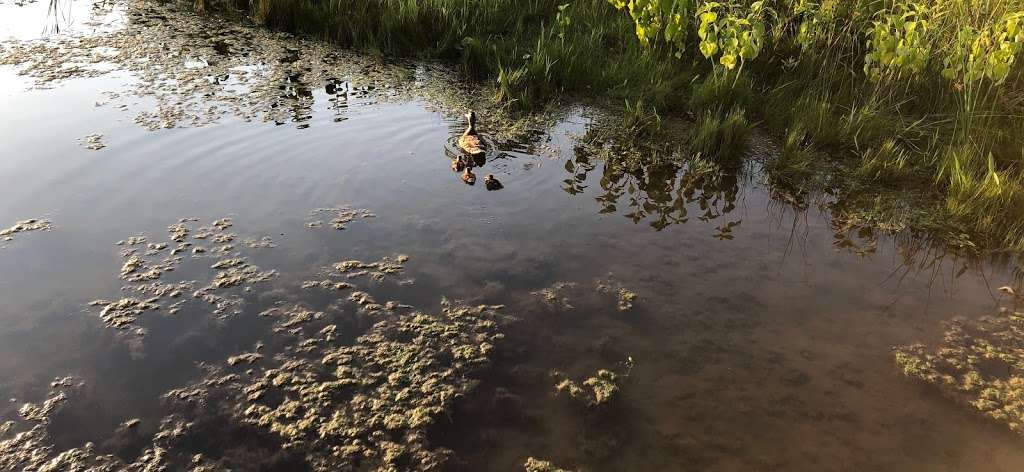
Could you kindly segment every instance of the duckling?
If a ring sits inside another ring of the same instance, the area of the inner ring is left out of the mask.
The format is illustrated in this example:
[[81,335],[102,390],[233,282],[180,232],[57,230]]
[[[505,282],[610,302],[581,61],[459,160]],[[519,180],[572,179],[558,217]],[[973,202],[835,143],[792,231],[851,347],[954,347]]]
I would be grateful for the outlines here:
[[453,171],[457,172],[461,172],[465,167],[465,164],[460,157],[456,159],[451,162],[451,167]]
[[462,175],[462,180],[469,185],[474,185],[476,181],[476,177],[469,168],[466,168]]
[[484,180],[485,185],[488,191],[494,191],[499,190],[503,188],[503,185],[491,174],[487,174]]
[[460,149],[474,158],[475,160],[480,157],[484,157],[486,153],[485,145],[478,135],[476,129],[476,117],[475,112],[470,111],[465,115],[469,126],[458,139],[458,145]]

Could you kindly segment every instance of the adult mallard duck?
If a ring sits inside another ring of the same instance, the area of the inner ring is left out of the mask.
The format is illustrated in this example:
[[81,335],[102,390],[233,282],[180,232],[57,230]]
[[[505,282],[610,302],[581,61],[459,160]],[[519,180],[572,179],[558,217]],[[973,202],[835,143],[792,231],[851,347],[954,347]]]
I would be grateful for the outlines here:
[[476,117],[475,112],[470,111],[465,115],[468,123],[467,128],[458,140],[458,145],[460,149],[474,158],[474,160],[485,157],[486,151],[486,147],[484,143],[480,138],[476,130]]

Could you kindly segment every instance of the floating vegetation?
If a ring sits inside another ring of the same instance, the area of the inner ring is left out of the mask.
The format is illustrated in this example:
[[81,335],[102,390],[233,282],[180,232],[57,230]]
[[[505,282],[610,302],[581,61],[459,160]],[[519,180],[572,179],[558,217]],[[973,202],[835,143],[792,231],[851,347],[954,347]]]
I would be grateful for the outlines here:
[[[588,295],[580,284],[573,282],[557,282],[548,287],[537,291],[531,292],[546,310],[553,311],[569,311],[574,310],[580,301],[593,299],[593,295]],[[600,294],[614,295],[616,299],[616,308],[620,311],[626,311],[631,309],[638,296],[635,292],[627,289],[615,279],[611,273],[605,279],[596,279],[593,286],[595,291]]]
[[409,257],[405,255],[398,255],[393,258],[383,257],[380,261],[368,263],[356,260],[344,261],[334,264],[334,268],[337,272],[346,276],[347,278],[352,279],[369,275],[373,280],[380,281],[384,280],[389,276],[394,276],[401,275],[404,271],[404,263],[408,261]]
[[[320,471],[349,470],[439,470],[454,454],[433,442],[434,424],[450,419],[453,405],[478,386],[477,375],[490,364],[495,347],[502,341],[500,305],[469,306],[442,299],[440,312],[426,312],[392,300],[380,305],[368,292],[356,290],[319,311],[292,300],[280,300],[258,314],[270,321],[262,341],[249,350],[226,357],[221,364],[204,364],[200,379],[162,395],[165,412],[150,443],[134,460],[102,453],[91,444],[59,451],[46,428],[55,411],[70,400],[63,382],[45,402],[22,407],[22,417],[40,424],[7,440],[19,424],[4,424],[0,456],[0,470],[93,470],[97,471],[220,470],[259,468],[248,457],[293,461],[298,468]],[[205,286],[193,293],[193,299],[229,304],[232,309],[241,309],[240,300],[218,293],[222,290],[268,280],[277,272],[257,270],[243,254],[233,253],[209,262],[204,254],[172,258],[168,264],[176,268],[186,264],[210,274],[208,282],[160,280],[169,248],[192,240],[215,238],[231,226],[229,221],[220,220],[208,229],[193,229],[187,221],[169,227],[169,242],[150,242],[141,235],[120,242],[124,259],[121,275],[128,284],[124,289],[154,295],[147,299],[125,297],[116,301],[96,300],[105,324],[116,329],[135,327],[143,313],[165,308],[177,310],[188,297],[163,307],[165,301],[180,297],[195,285]],[[401,255],[370,263],[347,261],[323,269],[337,276],[364,270],[388,276],[402,274],[409,256]],[[212,439],[222,442],[225,430],[260,439],[235,446],[242,452],[208,455],[196,448]],[[305,287],[350,288],[351,284],[328,279],[305,282]],[[122,422],[115,435],[139,430],[139,418]],[[373,319],[361,317],[360,313],[373,311]],[[137,277],[154,271],[156,279]],[[342,329],[359,329],[342,336]],[[260,449],[249,456],[250,448]]]
[[344,282],[338,282],[327,279],[322,280],[312,280],[304,281],[301,285],[302,289],[321,288],[331,290],[344,290],[352,287],[351,284]]
[[147,237],[139,235],[141,236],[133,236],[126,239],[118,241],[115,245],[122,246],[131,246],[143,244],[147,243]]
[[[189,468],[193,470],[222,470],[233,457],[225,453],[218,461],[196,453],[193,439],[209,433],[203,426],[230,424],[233,429],[255,428],[252,433],[277,438],[283,450],[302,458],[313,470],[436,470],[448,461],[452,452],[431,444],[429,428],[448,413],[454,403],[478,385],[474,375],[489,363],[492,349],[502,338],[497,322],[501,317],[496,306],[467,307],[444,302],[440,314],[416,312],[380,321],[349,345],[335,336],[337,311],[333,317],[296,307],[276,309],[279,339],[287,342],[283,350],[263,368],[244,378],[224,371],[235,366],[250,366],[264,358],[256,352],[229,357],[225,367],[208,366],[201,381],[168,391],[163,397],[170,413],[163,418],[151,445],[131,464],[113,456],[97,454],[91,444],[61,452],[55,451],[47,427],[54,412],[69,400],[68,390],[77,386],[72,379],[58,379],[45,403],[24,405],[20,412],[27,421],[38,423],[32,429],[0,442],[0,470],[178,470],[186,464],[199,464],[210,469]],[[137,418],[123,424],[122,431],[139,425]],[[2,429],[6,434],[16,426],[8,423]]]
[[920,343],[895,348],[895,360],[906,376],[932,384],[953,399],[973,407],[986,416],[1004,424],[1015,433],[1024,434],[1024,314],[1016,308],[1024,299],[1011,288],[1004,286],[1001,290],[1015,298],[1015,309],[1002,309],[998,314],[973,320],[955,319],[945,322],[945,333],[940,347],[932,350]]
[[136,321],[138,317],[146,311],[159,309],[160,305],[155,303],[157,299],[152,299],[143,301],[135,298],[124,298],[114,302],[103,300],[96,300],[89,303],[90,306],[102,306],[103,308],[100,314],[101,320],[109,327],[117,329],[127,329],[132,327]]
[[600,369],[592,376],[583,381],[582,385],[557,371],[552,373],[552,377],[560,379],[555,385],[555,390],[557,394],[566,396],[583,402],[589,407],[607,405],[616,398],[619,392],[619,376],[610,370]]
[[[333,228],[337,230],[346,230],[347,224],[357,219],[370,218],[377,216],[368,210],[364,209],[354,209],[347,206],[338,208],[319,208],[311,211],[310,216],[314,218],[323,213],[331,214],[331,218],[328,223]],[[316,219],[307,223],[307,226],[311,228],[318,228],[323,226],[323,220]]]
[[564,311],[565,310],[571,310],[575,308],[570,299],[569,292],[577,288],[579,284],[572,282],[556,282],[552,286],[531,293],[536,297],[546,306],[552,309]]
[[105,144],[103,141],[103,134],[90,134],[83,137],[79,140],[83,147],[90,150],[99,150],[107,146]]
[[28,220],[19,221],[10,227],[5,229],[0,230],[0,237],[5,241],[12,241],[14,235],[19,233],[33,231],[44,231],[52,229],[52,225],[49,220],[41,219],[26,219]]
[[626,311],[631,309],[637,298],[637,294],[625,288],[618,282],[614,278],[613,274],[608,274],[607,279],[598,279],[595,283],[595,288],[599,293],[608,294],[614,294],[617,298],[617,307],[619,311]]
[[[120,252],[124,260],[120,270],[120,278],[128,283],[121,290],[134,292],[151,297],[144,300],[133,297],[125,297],[116,302],[101,300],[94,301],[90,305],[103,307],[100,317],[107,326],[123,330],[133,327],[142,312],[164,308],[161,300],[178,298],[192,292],[192,298],[213,305],[215,314],[239,313],[243,301],[237,296],[218,292],[237,287],[249,292],[252,285],[269,281],[278,275],[277,270],[262,270],[234,251],[234,245],[226,244],[216,246],[210,255],[221,257],[208,267],[214,271],[208,282],[201,284],[196,280],[168,282],[161,280],[164,275],[177,269],[186,261],[185,256],[177,255],[192,247],[191,260],[207,257],[206,248],[199,246],[193,248],[191,240],[231,241],[237,236],[224,232],[234,224],[230,218],[215,219],[211,225],[194,229],[189,226],[197,219],[184,218],[168,227],[168,242],[150,242],[146,236],[138,235],[116,242],[125,249]],[[168,314],[177,314],[187,302],[180,300],[166,306]],[[264,238],[246,248],[273,247],[268,238]],[[167,252],[173,243],[174,248]]]
[[269,237],[265,236],[259,239],[248,239],[244,240],[242,244],[246,247],[253,249],[261,248],[264,249],[275,248],[276,246],[272,239]]
[[39,404],[29,403],[24,404],[19,411],[20,417],[31,425],[29,430],[18,433],[11,437],[7,437],[16,425],[13,421],[0,426],[0,470],[9,471],[108,470],[113,470],[114,459],[95,455],[90,444],[54,455],[49,429],[53,415],[69,401],[77,392],[82,384],[71,377],[56,378],[50,385],[50,391],[46,399]]
[[[64,471],[110,472],[115,471],[148,472],[163,470],[184,470],[201,471],[215,470],[210,462],[200,454],[193,454],[183,457],[168,452],[193,428],[194,423],[183,422],[177,415],[169,415],[161,422],[159,430],[153,436],[151,445],[131,463],[126,463],[115,455],[97,453],[95,444],[90,442],[83,445],[58,452],[50,433],[50,428],[54,415],[77,396],[84,384],[71,377],[57,378],[50,386],[50,392],[45,401],[39,404],[25,404],[19,412],[23,419],[31,424],[31,428],[6,438],[16,425],[11,421],[0,426],[0,470],[33,472]],[[123,423],[117,431],[124,432],[135,428],[141,421],[136,418]]]
[[[304,451],[316,471],[355,468],[377,470],[403,466],[402,470],[428,470],[447,461],[448,452],[430,447],[427,429],[449,409],[453,401],[476,386],[472,374],[488,363],[490,351],[501,336],[497,330],[495,306],[468,307],[445,304],[439,315],[416,312],[379,322],[350,346],[338,345],[328,320],[323,319],[298,334],[286,353],[279,356],[280,367],[267,369],[248,384],[241,382],[231,385],[235,393],[251,404],[242,411],[242,419],[280,435],[288,447]],[[294,326],[292,317],[285,323]]]
[[255,352],[248,353],[244,353],[232,356],[227,359],[228,366],[233,366],[244,363],[247,364],[253,364],[259,360],[263,358],[263,355]]
[[569,470],[560,468],[554,465],[552,462],[529,457],[524,464],[524,468],[526,472],[570,472]]

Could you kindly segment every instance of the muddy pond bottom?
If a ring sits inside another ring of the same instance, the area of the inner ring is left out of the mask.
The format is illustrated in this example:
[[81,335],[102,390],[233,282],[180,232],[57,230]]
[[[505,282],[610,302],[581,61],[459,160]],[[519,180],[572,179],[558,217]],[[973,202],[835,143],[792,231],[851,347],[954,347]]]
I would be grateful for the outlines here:
[[[317,43],[140,2],[74,2],[53,27],[47,4],[0,2],[0,301],[0,470],[63,470],[90,465],[98,470],[570,470],[773,470],[1024,471],[1022,440],[1002,425],[904,376],[894,362],[893,347],[942,339],[944,319],[993,314],[1003,300],[996,288],[1015,279],[1013,265],[964,261],[910,235],[890,236],[835,221],[823,205],[791,205],[774,199],[756,164],[772,150],[771,142],[755,140],[743,167],[691,159],[629,173],[608,164],[582,144],[603,112],[576,106],[526,124],[497,119],[438,64],[389,64]],[[453,168],[465,110],[476,105],[487,154],[472,166],[478,182],[468,186]],[[488,174],[502,187],[484,185]]]

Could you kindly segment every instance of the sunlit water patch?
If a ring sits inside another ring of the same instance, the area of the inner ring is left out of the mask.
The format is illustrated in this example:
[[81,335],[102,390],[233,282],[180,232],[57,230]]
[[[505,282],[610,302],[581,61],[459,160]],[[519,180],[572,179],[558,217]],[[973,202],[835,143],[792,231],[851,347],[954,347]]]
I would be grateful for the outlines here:
[[[84,464],[110,469],[287,470],[391,469],[540,470],[1019,470],[1024,464],[1018,435],[903,374],[910,354],[923,359],[948,331],[941,320],[994,314],[1015,269],[1006,261],[966,261],[912,233],[895,236],[830,216],[825,206],[779,198],[758,172],[758,159],[772,152],[769,143],[755,144],[745,165],[733,166],[696,158],[633,168],[614,165],[587,140],[602,111],[571,106],[539,119],[515,122],[500,118],[436,64],[386,62],[313,42],[137,2],[72,2],[73,24],[46,33],[45,4],[0,3],[2,43],[0,137],[0,227],[11,240],[0,242],[0,438],[0,469],[68,468]],[[479,183],[467,186],[453,170],[464,107],[476,102],[488,151],[478,166]],[[952,386],[954,399],[975,402],[980,392]],[[1013,403],[1004,401],[982,412],[1013,413]],[[1017,324],[984,320],[970,326],[1013,328]],[[482,185],[487,173],[503,183],[499,192]],[[912,371],[925,377],[942,366]]]

